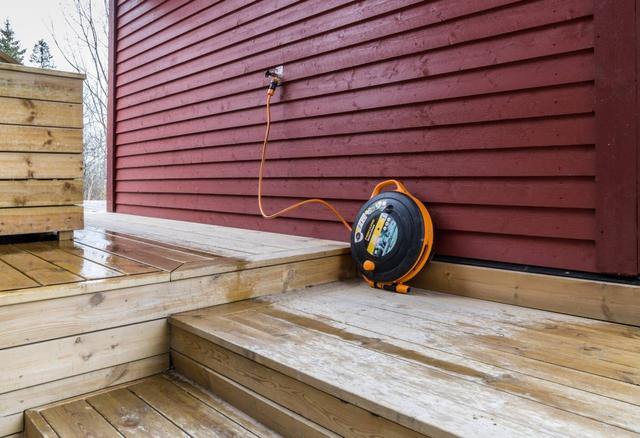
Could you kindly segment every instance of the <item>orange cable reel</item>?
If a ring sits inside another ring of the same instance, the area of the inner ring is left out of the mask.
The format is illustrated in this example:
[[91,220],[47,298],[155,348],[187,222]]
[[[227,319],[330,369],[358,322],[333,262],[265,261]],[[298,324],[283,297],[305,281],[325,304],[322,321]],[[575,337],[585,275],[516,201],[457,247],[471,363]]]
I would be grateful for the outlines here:
[[[260,213],[264,218],[271,219],[308,204],[314,203],[322,205],[332,212],[350,232],[351,254],[359,273],[371,287],[407,294],[410,290],[406,283],[417,275],[433,256],[434,231],[431,216],[423,203],[408,191],[401,182],[393,179],[381,182],[374,189],[369,200],[363,205],[356,216],[353,228],[333,205],[325,200],[316,198],[301,201],[272,214],[265,213],[262,202],[263,176],[271,124],[270,101],[276,90],[282,83],[282,74],[269,69],[265,74],[270,80],[266,103],[267,120],[264,140],[262,145],[258,184],[258,202]],[[394,189],[384,191],[390,187]]]

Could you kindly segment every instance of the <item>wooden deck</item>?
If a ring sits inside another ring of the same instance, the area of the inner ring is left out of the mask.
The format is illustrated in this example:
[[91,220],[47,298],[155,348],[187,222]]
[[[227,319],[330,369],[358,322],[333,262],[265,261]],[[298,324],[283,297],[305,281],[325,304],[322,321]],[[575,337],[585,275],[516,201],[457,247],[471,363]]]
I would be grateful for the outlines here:
[[178,438],[201,437],[236,437],[241,438],[274,437],[278,435],[236,408],[179,376],[164,374],[141,380],[107,391],[103,391],[28,412],[26,416],[26,436],[32,438],[115,437],[155,437]]
[[19,242],[13,241],[0,243],[0,362],[3,366],[0,375],[0,438],[23,431],[23,411],[42,405],[163,372],[169,368],[169,333],[166,317],[176,313],[333,281],[354,275],[347,246],[341,243],[276,234],[107,213],[88,210],[86,216],[86,229],[76,232],[73,241]]
[[0,240],[0,305],[5,305],[96,291],[103,291],[138,285],[160,283],[195,277],[256,268],[290,262],[320,258],[348,253],[347,245],[339,242],[216,226],[93,211],[86,210],[86,228],[75,232],[73,241],[37,241],[24,243],[12,238]]
[[615,437],[640,436],[640,328],[426,291],[405,296],[371,289],[356,281],[337,283],[195,311],[172,317],[172,354],[176,370],[215,390],[221,377],[230,379],[343,436],[364,435],[385,430],[384,436],[444,436],[539,437],[546,436]]

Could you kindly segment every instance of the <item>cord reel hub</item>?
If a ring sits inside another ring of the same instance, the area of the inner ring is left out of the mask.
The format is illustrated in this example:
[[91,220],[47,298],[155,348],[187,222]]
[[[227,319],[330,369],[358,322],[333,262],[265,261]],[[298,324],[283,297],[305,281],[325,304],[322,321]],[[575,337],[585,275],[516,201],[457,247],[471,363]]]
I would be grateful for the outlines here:
[[[403,284],[414,277],[428,261],[432,253],[433,241],[433,227],[430,215],[424,205],[408,191],[403,184],[395,180],[388,180],[377,185],[370,198],[362,207],[356,217],[351,234],[351,253],[359,273],[371,286],[406,293],[409,288]],[[382,192],[382,188],[395,186],[395,190]]]

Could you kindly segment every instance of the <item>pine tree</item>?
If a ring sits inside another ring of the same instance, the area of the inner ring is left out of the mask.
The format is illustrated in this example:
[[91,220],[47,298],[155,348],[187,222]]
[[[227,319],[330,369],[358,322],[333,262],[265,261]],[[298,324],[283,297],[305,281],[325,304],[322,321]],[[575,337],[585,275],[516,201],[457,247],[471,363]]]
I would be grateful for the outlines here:
[[16,61],[22,63],[26,49],[22,49],[20,45],[20,41],[15,38],[15,34],[12,28],[8,19],[5,19],[4,27],[0,28],[0,50],[16,60]]
[[41,68],[53,69],[55,66],[53,61],[53,57],[50,52],[49,46],[42,38],[34,45],[29,61]]

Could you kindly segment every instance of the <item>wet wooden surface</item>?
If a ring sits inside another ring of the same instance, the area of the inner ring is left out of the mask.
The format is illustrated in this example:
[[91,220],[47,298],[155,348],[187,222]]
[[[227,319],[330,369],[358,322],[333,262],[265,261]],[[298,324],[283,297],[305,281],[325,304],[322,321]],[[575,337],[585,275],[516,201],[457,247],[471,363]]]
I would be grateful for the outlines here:
[[[31,408],[161,372],[168,369],[169,336],[166,318],[171,314],[332,281],[353,276],[353,271],[347,247],[309,239],[199,225],[191,228],[192,224],[106,213],[90,208],[86,228],[75,232],[72,241],[30,241],[7,238],[0,245],[0,334],[0,363],[11,363],[0,380],[0,437],[23,431],[22,412]],[[253,241],[253,253],[246,253],[242,248],[249,248]],[[228,241],[227,247],[218,246]]]
[[136,285],[151,284],[285,263],[347,253],[349,248],[343,243],[271,233],[109,213],[93,208],[86,208],[86,229],[75,231],[73,239],[66,241],[48,240],[30,241],[13,238],[0,239],[0,306],[94,291],[103,291]]
[[[215,260],[218,256],[193,254],[187,249],[178,250],[166,248],[161,245],[139,241],[134,236],[126,237],[117,236],[107,231],[87,228],[76,232],[73,240],[61,241],[53,240],[30,242],[0,244],[0,267],[6,274],[0,282],[0,291],[12,291],[20,289],[92,281],[107,282],[112,279],[143,274],[149,279],[156,278],[160,280],[166,277],[162,275],[193,261]],[[154,272],[157,276],[148,276]]]
[[463,435],[522,436],[640,436],[640,328],[426,291],[403,295],[371,289],[359,282],[340,282],[276,296],[266,297],[190,312],[170,318],[175,331],[189,334],[174,339],[172,346],[177,352],[212,367],[221,353],[206,354],[207,344],[229,351],[382,417],[429,436]]
[[108,391],[102,391],[28,412],[25,425],[30,437],[72,438],[93,436],[108,437],[165,437],[169,438],[208,437],[275,437],[279,436],[252,418],[213,395],[206,392],[176,375],[164,374],[137,381]]

